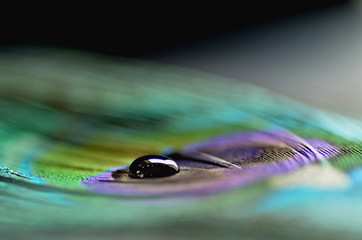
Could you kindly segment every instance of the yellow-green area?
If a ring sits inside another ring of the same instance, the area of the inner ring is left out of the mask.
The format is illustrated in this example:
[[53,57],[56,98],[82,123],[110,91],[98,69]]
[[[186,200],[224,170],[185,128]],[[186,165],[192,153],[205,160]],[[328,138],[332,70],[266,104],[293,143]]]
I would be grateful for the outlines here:
[[158,154],[167,147],[174,147],[176,150],[184,146],[193,142],[204,140],[209,137],[221,134],[245,130],[245,126],[230,125],[226,127],[188,133],[183,132],[173,133],[150,131],[143,134],[142,133],[135,137],[128,137],[126,140],[120,137],[116,137],[101,131],[89,137],[88,141],[80,145],[75,145],[62,142],[56,142],[39,155],[35,160],[31,170],[34,175],[41,178],[49,184],[53,186],[71,189],[82,189],[80,182],[90,177],[104,172],[112,168],[128,164],[141,155]]

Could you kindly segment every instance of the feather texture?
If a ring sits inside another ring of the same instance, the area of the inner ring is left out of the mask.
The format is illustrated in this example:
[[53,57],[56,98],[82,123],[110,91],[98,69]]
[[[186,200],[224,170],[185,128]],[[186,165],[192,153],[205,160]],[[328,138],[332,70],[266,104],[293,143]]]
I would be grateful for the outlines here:
[[[50,49],[24,49],[0,54],[0,228],[4,237],[29,235],[38,238],[55,231],[72,236],[103,236],[113,237],[138,235],[159,238],[164,234],[179,233],[192,238],[202,233],[211,238],[241,236],[276,239],[286,235],[302,240],[306,231],[312,229],[313,236],[340,239],[339,236],[357,237],[361,234],[359,213],[361,192],[358,187],[362,183],[359,175],[362,158],[362,125],[359,121],[311,107],[249,84],[194,71],[160,64],[108,57],[78,52]],[[130,179],[126,173],[127,166],[139,156],[159,153],[183,155],[176,160],[181,167],[180,173],[170,177],[154,179]],[[224,161],[239,167],[235,169],[216,165],[212,161]],[[112,171],[125,170],[119,179],[112,177]],[[21,227],[22,233],[16,232]]]

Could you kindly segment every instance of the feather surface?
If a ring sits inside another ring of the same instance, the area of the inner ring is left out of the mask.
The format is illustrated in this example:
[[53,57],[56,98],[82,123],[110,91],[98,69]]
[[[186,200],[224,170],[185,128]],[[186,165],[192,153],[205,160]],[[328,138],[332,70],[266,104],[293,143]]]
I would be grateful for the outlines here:
[[[249,84],[196,71],[159,64],[58,49],[20,49],[0,53],[0,228],[3,239],[30,237],[44,239],[69,237],[88,239],[130,237],[165,238],[169,235],[192,238],[236,238],[257,239],[261,238],[276,239],[284,238],[304,239],[306,233],[315,238],[345,239],[358,238],[362,235],[360,215],[362,211],[361,193],[362,125],[360,121],[311,107]],[[149,154],[179,155],[176,160],[181,168],[180,173],[170,177],[147,179],[132,179],[127,174],[127,167],[135,158]],[[111,175],[118,170],[121,176]]]

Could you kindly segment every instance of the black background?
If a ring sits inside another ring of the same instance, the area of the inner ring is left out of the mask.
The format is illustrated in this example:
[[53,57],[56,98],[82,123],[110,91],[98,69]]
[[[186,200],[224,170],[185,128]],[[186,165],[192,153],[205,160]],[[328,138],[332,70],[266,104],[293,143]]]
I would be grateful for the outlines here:
[[11,46],[44,46],[79,49],[129,57],[141,57],[146,55],[182,47],[191,44],[235,31],[246,33],[251,29],[301,16],[331,8],[347,5],[352,1],[320,0],[313,1],[241,1],[230,4],[226,2],[207,3],[200,5],[182,2],[178,3],[156,5],[152,3],[145,4],[141,2],[135,3],[130,6],[119,2],[120,5],[108,6],[103,6],[84,4],[83,6],[63,5],[43,6],[36,7],[32,6],[24,6],[7,9],[3,7],[3,11],[0,45],[4,48]]

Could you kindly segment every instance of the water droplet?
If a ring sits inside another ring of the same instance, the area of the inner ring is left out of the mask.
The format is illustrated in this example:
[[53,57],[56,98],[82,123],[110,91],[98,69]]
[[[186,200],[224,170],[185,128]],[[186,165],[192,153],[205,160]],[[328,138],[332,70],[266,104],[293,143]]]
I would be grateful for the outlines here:
[[129,168],[129,173],[130,177],[137,178],[149,178],[164,177],[173,175],[179,172],[179,168],[176,162],[169,158],[164,156],[158,155],[147,155],[138,158],[132,162]]

